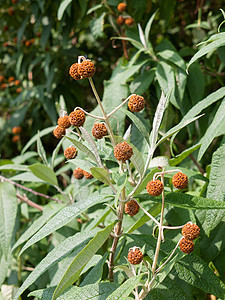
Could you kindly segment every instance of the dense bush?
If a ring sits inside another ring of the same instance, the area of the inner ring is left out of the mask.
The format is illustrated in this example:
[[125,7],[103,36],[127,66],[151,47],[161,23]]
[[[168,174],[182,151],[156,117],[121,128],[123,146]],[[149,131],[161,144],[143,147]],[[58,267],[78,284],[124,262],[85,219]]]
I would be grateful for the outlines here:
[[[101,1],[23,1],[1,1],[0,94],[1,113],[0,120],[1,135],[0,186],[0,268],[1,298],[6,299],[27,298],[29,293],[36,299],[130,299],[205,299],[208,293],[224,300],[225,288],[224,242],[225,190],[224,186],[225,120],[225,90],[224,86],[225,44],[223,1],[131,0],[121,6],[117,0]],[[74,80],[69,74],[70,67],[75,63],[80,63],[72,68],[79,76],[89,77],[82,66],[88,64],[88,73],[96,69],[93,77]],[[192,223],[200,227],[200,236],[193,243],[189,231]],[[70,114],[70,123],[64,134],[63,128],[65,120],[57,127],[58,117],[65,118]],[[79,108],[85,125],[70,126],[77,116]],[[183,180],[172,176],[179,172],[186,175]],[[56,133],[63,132],[61,140],[55,137]],[[184,235],[187,240],[181,240]]]

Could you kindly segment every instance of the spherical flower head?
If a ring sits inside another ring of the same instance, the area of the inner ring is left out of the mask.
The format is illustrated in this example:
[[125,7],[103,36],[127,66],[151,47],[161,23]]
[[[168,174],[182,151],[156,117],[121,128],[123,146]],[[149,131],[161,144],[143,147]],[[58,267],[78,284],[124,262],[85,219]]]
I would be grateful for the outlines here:
[[74,79],[76,80],[80,80],[81,78],[80,74],[78,72],[78,68],[79,64],[78,63],[75,63],[70,67],[69,72],[70,76]]
[[152,196],[159,196],[162,192],[164,187],[162,182],[159,180],[152,180],[149,182],[148,183],[146,187],[148,194]]
[[196,224],[188,223],[187,224],[186,223],[182,229],[182,234],[184,237],[185,238],[189,240],[193,240],[197,238],[199,236],[200,232],[200,228]]
[[129,251],[128,256],[127,258],[129,262],[133,265],[136,265],[141,263],[143,259],[143,255],[141,251],[137,248],[135,247]]
[[133,18],[130,17],[125,19],[125,24],[128,26],[132,26],[135,22]]
[[12,141],[13,143],[17,143],[20,139],[20,135],[16,135],[12,137]]
[[58,120],[58,125],[64,128],[69,128],[71,125],[69,120],[69,116],[65,115],[66,116],[61,116]]
[[78,152],[76,148],[72,146],[73,147],[67,147],[64,152],[64,156],[68,159],[73,159],[77,156]]
[[81,168],[77,167],[73,172],[74,177],[79,180],[80,180],[84,177],[83,170]]
[[92,135],[97,139],[101,139],[108,134],[106,126],[104,123],[95,123],[93,127],[92,128]]
[[124,142],[117,144],[114,149],[114,155],[117,160],[122,160],[123,164],[126,160],[129,160],[133,154],[133,152],[132,148],[128,143],[124,141]]
[[126,4],[121,2],[121,3],[118,4],[117,8],[119,12],[121,12],[126,11],[127,7],[127,5]]
[[179,172],[175,174],[172,179],[172,184],[178,189],[185,189],[188,185],[188,177],[184,174],[181,172]]
[[61,127],[62,126],[58,126],[54,129],[53,133],[56,138],[61,139],[65,134],[65,128]]
[[91,61],[87,60],[85,60],[80,64],[78,66],[78,73],[80,74],[81,78],[88,78],[92,77],[95,73],[95,69],[96,70],[94,65]]
[[21,88],[17,88],[16,91],[18,94],[22,92],[22,89]]
[[1,85],[1,89],[4,90],[6,89],[7,85],[6,83],[2,83]]
[[8,9],[8,13],[10,16],[14,15],[15,11],[13,7],[9,7]]
[[13,134],[17,134],[21,133],[22,129],[22,127],[20,126],[16,126],[12,128],[12,132]]
[[14,84],[16,85],[14,86],[18,86],[20,84],[20,80],[15,80]]
[[92,179],[93,177],[94,176],[90,173],[83,170],[83,174],[86,179]]
[[182,238],[179,244],[180,250],[184,253],[190,254],[194,249],[194,245],[193,241],[189,240],[185,238]]
[[2,75],[0,75],[0,83],[4,81],[5,77]]
[[129,98],[128,105],[129,109],[133,112],[140,112],[145,106],[145,99],[141,96],[137,95],[133,95]]
[[8,82],[10,83],[14,81],[16,79],[12,76],[8,78]]
[[86,118],[85,113],[81,110],[78,109],[70,113],[69,117],[69,121],[71,125],[78,127],[83,126],[84,123]]
[[124,24],[125,20],[123,16],[119,16],[116,20],[116,23],[120,26]]
[[125,205],[125,213],[131,216],[132,217],[138,213],[139,211],[139,207],[138,203],[134,200],[132,200],[128,201]]

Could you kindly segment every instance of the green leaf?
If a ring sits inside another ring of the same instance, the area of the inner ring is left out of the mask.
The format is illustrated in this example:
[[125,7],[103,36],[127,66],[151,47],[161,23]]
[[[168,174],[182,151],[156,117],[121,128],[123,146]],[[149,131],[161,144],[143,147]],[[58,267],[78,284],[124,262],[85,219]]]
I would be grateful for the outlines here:
[[206,41],[204,43],[208,45],[205,45],[193,56],[188,64],[187,69],[189,68],[191,64],[195,62],[195,61],[208,53],[213,51],[220,47],[225,45],[225,33],[219,33],[212,36]]
[[82,233],[79,233],[79,232],[72,236],[67,238],[50,252],[47,255],[36,267],[32,273],[26,278],[22,285],[19,289],[15,297],[16,298],[18,297],[48,269],[68,255],[73,251],[78,248],[78,249],[83,250],[82,249],[96,233],[96,228],[95,230]]
[[92,13],[92,12],[97,10],[103,6],[102,4],[97,4],[99,5],[96,5],[92,7],[87,11],[87,15]]
[[123,299],[127,299],[127,298],[131,293],[134,288],[139,284],[143,276],[143,274],[141,274],[135,277],[130,278],[127,280],[118,288],[109,296],[108,295],[107,300],[114,300]]
[[142,73],[136,77],[135,78],[131,83],[130,85],[130,89],[131,93],[136,93],[134,94],[142,95],[148,88],[152,82],[154,78],[155,72],[155,71],[153,68]]
[[95,38],[98,38],[103,36],[104,35],[103,31],[104,27],[104,19],[106,15],[105,11],[104,13],[100,14],[102,15],[96,19],[94,19],[90,22],[90,26],[91,32]]
[[149,35],[151,28],[151,26],[153,22],[157,12],[159,11],[157,10],[156,9],[155,13],[153,13],[148,22],[145,28],[145,40],[148,41],[149,39]]
[[11,244],[13,235],[14,227],[16,222],[17,208],[17,200],[15,187],[11,184],[7,182],[0,182],[0,221],[1,219],[0,226],[0,246],[6,258],[8,257],[9,252],[11,248]]
[[213,140],[213,139],[219,135],[221,128],[223,128],[225,125],[225,98],[224,98],[221,103],[215,115],[213,120],[206,131],[206,132],[200,141],[201,146],[199,150],[198,157],[198,161],[200,161],[202,157]]
[[80,142],[77,141],[77,140],[70,138],[67,136],[65,137],[74,144],[77,148],[83,152],[97,164],[98,164],[97,160],[96,160],[95,156],[85,145]]
[[20,237],[14,245],[12,249],[12,251],[22,244],[32,236],[49,220],[63,207],[63,204],[57,203],[49,203],[49,204],[44,206],[43,208],[43,212],[42,216],[35,220],[32,224]]
[[129,41],[133,44],[136,48],[141,50],[144,51],[145,49],[141,43],[134,39],[127,37],[111,37],[111,39],[115,39]]
[[179,164],[187,157],[202,145],[199,143],[195,145],[183,151],[183,152],[171,159],[169,161],[170,166],[175,166]]
[[1,269],[0,276],[0,285],[1,287],[4,282],[6,277],[10,266],[9,263],[8,259],[7,259],[3,253],[2,252],[0,247],[0,271]]
[[59,185],[58,184],[57,178],[53,170],[50,168],[46,166],[39,163],[37,163],[30,166],[29,167],[29,168],[34,175],[46,182],[51,184],[55,186]]
[[102,182],[108,185],[110,181],[110,179],[109,175],[105,169],[98,167],[92,167],[91,170],[92,175],[97,179]]
[[20,255],[28,248],[32,245],[53,232],[67,224],[71,221],[77,216],[89,208],[102,201],[106,198],[110,196],[106,195],[108,194],[100,193],[100,191],[97,191],[93,193],[84,201],[80,201],[64,208],[55,215],[27,242],[21,250]]
[[29,170],[28,166],[24,165],[14,164],[6,164],[1,166],[0,165],[0,170],[17,171],[29,171]]
[[214,273],[208,266],[200,257],[192,255],[186,255],[183,259],[176,263],[174,267],[179,278],[192,285],[202,290],[207,293],[214,295],[219,298],[224,299],[225,291],[225,286],[222,282]]
[[[102,282],[100,283],[87,285],[83,287],[72,286],[60,296],[56,299],[61,300],[73,300],[77,299],[88,300],[105,300],[107,296],[111,294],[118,286],[118,284],[111,282]],[[52,296],[54,292],[55,287],[50,287],[50,288],[42,290],[38,290],[31,293],[27,296],[33,296],[37,297],[42,300],[52,300]]]
[[39,155],[43,162],[47,167],[48,164],[46,154],[46,152],[42,143],[40,136],[40,132],[38,131],[37,147],[37,150]]
[[131,120],[136,126],[145,139],[146,139],[147,143],[149,143],[149,136],[146,130],[146,128],[139,118],[134,114],[127,110],[123,108],[119,109],[131,119]]
[[97,234],[84,248],[75,258],[68,268],[66,272],[61,280],[58,285],[53,295],[52,300],[55,300],[58,296],[78,279],[81,272],[84,267],[91,258],[98,250],[107,239],[112,230],[116,223],[112,223],[102,230],[97,233]]
[[139,194],[146,188],[148,182],[152,180],[155,173],[159,171],[159,169],[157,168],[155,168],[149,172],[142,181],[140,185],[134,194],[134,196],[138,195]]
[[168,49],[169,50],[165,50],[157,53],[157,55],[158,55],[164,59],[169,61],[170,62],[171,62],[177,66],[185,71],[186,70],[186,66],[184,61],[180,55],[176,52]]
[[55,128],[55,126],[51,126],[53,127],[46,128],[38,133],[29,140],[29,141],[25,146],[22,151],[22,154],[34,143],[37,141],[38,137],[42,137],[50,133],[51,131],[52,133]]
[[[225,202],[220,201],[207,198],[200,197],[194,196],[188,194],[180,193],[166,193],[165,198],[165,203],[168,204],[178,207],[189,209],[224,209],[225,207]],[[147,194],[143,194],[139,195],[139,198],[145,200],[150,200],[152,201],[161,203],[161,197],[151,197]]]
[[57,14],[57,18],[60,22],[62,18],[64,13],[68,6],[72,1],[73,0],[63,0],[60,4]]
[[44,183],[46,182],[41,179],[37,177],[31,172],[25,172],[20,174],[19,174],[12,177],[10,179],[14,181],[18,181],[31,182],[39,182]]
[[52,154],[51,165],[52,170],[54,167],[55,160],[61,147],[65,137],[63,137],[57,145]]
[[71,163],[77,167],[79,167],[87,172],[89,172],[90,173],[92,168],[95,168],[96,166],[96,164],[94,164],[87,160],[75,158],[75,159],[70,160],[67,162]]

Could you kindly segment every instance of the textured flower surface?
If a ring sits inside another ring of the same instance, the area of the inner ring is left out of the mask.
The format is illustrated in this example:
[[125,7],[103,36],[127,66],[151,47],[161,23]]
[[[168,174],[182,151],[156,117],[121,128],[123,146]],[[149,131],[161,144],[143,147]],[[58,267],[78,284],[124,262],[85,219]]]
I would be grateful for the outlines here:
[[185,238],[189,240],[193,240],[197,238],[199,236],[200,232],[200,228],[196,224],[188,223],[187,224],[186,223],[182,229],[182,234]]
[[76,157],[78,153],[77,149],[74,147],[67,147],[64,152],[64,156],[68,159],[72,159]]
[[69,118],[70,124],[77,127],[83,126],[84,123],[86,118],[85,113],[81,110],[78,109],[70,113]]
[[152,180],[149,182],[148,183],[146,187],[148,194],[152,196],[159,196],[162,192],[164,187],[162,182],[159,180]]
[[92,134],[96,139],[100,139],[107,135],[108,134],[106,126],[104,123],[95,123],[92,128]]
[[187,254],[191,253],[194,249],[194,245],[193,241],[189,240],[185,238],[181,239],[181,240],[179,244],[180,249],[183,253],[187,253]]
[[58,126],[54,129],[53,133],[56,138],[61,139],[65,134],[65,128],[61,127],[62,126]]
[[77,167],[73,172],[74,177],[79,180],[83,178],[84,177],[83,170],[81,168]]
[[87,60],[85,60],[80,64],[78,66],[78,71],[79,75],[83,78],[87,78],[91,77],[95,74],[95,70],[96,70],[94,65],[91,61]]
[[181,172],[179,172],[175,174],[172,179],[172,184],[178,189],[183,189],[187,187],[188,183],[188,177],[184,174]]
[[141,263],[143,259],[143,255],[141,251],[137,248],[135,247],[129,251],[128,256],[127,258],[130,263],[134,265],[139,264]]
[[128,143],[124,141],[124,142],[117,144],[114,149],[114,155],[116,159],[121,160],[123,161],[121,162],[125,162],[125,161],[130,159],[133,154],[133,152],[132,148]]
[[131,216],[132,216],[136,215],[139,211],[139,207],[138,203],[134,200],[132,200],[128,201],[125,205],[125,213]]

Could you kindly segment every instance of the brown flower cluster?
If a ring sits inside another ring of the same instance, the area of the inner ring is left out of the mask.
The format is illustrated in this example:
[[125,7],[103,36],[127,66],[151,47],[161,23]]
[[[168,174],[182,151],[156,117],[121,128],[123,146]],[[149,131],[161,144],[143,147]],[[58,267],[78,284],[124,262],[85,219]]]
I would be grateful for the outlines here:
[[64,156],[68,159],[73,159],[77,156],[78,152],[76,148],[72,146],[68,147],[67,147],[64,152]]
[[188,185],[188,177],[184,174],[181,172],[179,172],[175,174],[172,179],[172,184],[178,189],[185,189]]
[[128,106],[131,111],[134,112],[140,112],[145,106],[145,100],[142,96],[136,95],[132,95],[129,100],[128,102]]
[[[121,26],[125,23],[128,26],[132,26],[135,22],[133,18],[129,16],[125,15],[124,16],[120,15],[121,16],[117,17],[116,21],[119,26]],[[127,8],[127,5],[125,3],[121,2],[120,2],[117,7],[117,9],[119,13],[123,13],[126,12]]]
[[141,263],[143,259],[143,253],[137,248],[135,247],[129,251],[128,256],[127,258],[129,262],[133,265],[136,265]]
[[88,78],[92,77],[95,73],[96,68],[92,62],[88,60],[85,60],[81,63],[75,63],[70,67],[69,72],[70,75],[73,79],[78,80],[82,79],[83,78]]
[[87,179],[92,179],[93,177],[94,176],[90,173],[86,171],[85,171],[82,169],[78,167],[73,171],[73,173],[74,177],[79,180],[83,178],[84,177]]
[[193,240],[197,238],[198,237],[200,233],[200,229],[196,224],[188,223],[184,225],[184,226],[182,229],[182,233],[183,237],[180,242],[179,244],[180,250],[184,253],[191,253],[194,249],[194,245]]
[[131,216],[132,217],[138,213],[139,211],[139,207],[138,203],[134,200],[132,200],[128,201],[125,205],[125,213]]
[[124,142],[117,144],[114,149],[114,155],[117,160],[122,160],[123,164],[126,160],[129,160],[133,154],[133,152],[132,148],[128,143],[124,141]]
[[92,128],[92,135],[97,139],[101,139],[108,134],[106,126],[104,123],[95,123]]
[[159,196],[162,192],[164,188],[164,187],[163,183],[159,180],[152,180],[149,182],[148,183],[146,187],[148,194],[152,196]]

